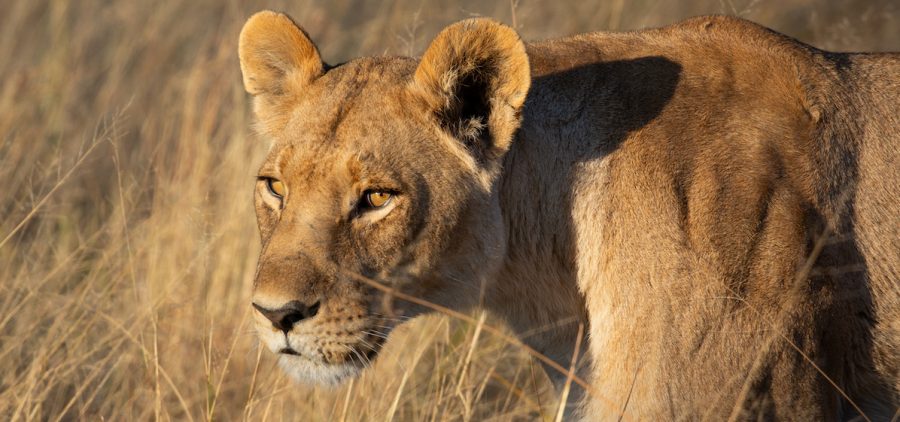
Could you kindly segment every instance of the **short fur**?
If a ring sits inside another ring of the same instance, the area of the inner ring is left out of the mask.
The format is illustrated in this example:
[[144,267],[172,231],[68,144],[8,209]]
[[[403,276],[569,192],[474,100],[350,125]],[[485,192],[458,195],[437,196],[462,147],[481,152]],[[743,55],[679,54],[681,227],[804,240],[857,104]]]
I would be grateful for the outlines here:
[[[442,30],[419,60],[400,57],[361,58],[333,68],[323,64],[314,43],[284,15],[264,11],[249,19],[239,39],[245,88],[253,96],[260,134],[274,143],[260,174],[256,201],[263,244],[253,302],[271,310],[292,301],[321,304],[318,313],[283,333],[257,312],[257,327],[263,342],[280,355],[283,366],[298,378],[334,383],[351,375],[381,348],[378,326],[393,326],[397,314],[416,315],[424,308],[388,300],[350,274],[376,278],[402,292],[459,310],[482,306],[505,319],[516,332],[538,331],[523,340],[564,365],[570,360],[579,323],[588,325],[591,367],[583,371],[594,387],[582,413],[589,420],[625,418],[638,420],[752,418],[814,420],[850,419],[861,410],[871,419],[890,418],[900,405],[900,159],[900,57],[896,54],[837,54],[820,51],[751,23],[730,17],[702,17],[664,28],[624,33],[594,33],[525,45],[512,29],[486,19],[465,20]],[[394,193],[385,209],[362,208],[360,197],[371,188]],[[288,192],[282,201],[267,192],[265,178],[283,180]]]

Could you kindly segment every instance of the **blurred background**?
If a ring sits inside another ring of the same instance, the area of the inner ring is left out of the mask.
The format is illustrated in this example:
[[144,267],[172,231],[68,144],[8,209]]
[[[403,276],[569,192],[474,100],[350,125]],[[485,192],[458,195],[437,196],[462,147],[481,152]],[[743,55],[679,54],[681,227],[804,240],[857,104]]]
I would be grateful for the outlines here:
[[420,54],[437,31],[451,22],[473,16],[489,16],[513,26],[528,40],[599,30],[627,30],[664,25],[698,14],[730,14],[753,20],[818,47],[837,51],[900,51],[900,2],[893,0],[740,0],[406,1],[107,1],[5,0],[0,3],[0,181],[0,420],[237,420],[553,420],[558,399],[541,368],[522,351],[466,323],[436,316],[421,318],[397,330],[373,369],[356,381],[332,390],[293,385],[275,366],[273,356],[258,347],[249,320],[249,296],[259,245],[252,204],[255,171],[268,146],[252,134],[248,98],[243,92],[235,46],[241,25],[253,12],[266,8],[286,11],[309,32],[330,64],[362,55]]

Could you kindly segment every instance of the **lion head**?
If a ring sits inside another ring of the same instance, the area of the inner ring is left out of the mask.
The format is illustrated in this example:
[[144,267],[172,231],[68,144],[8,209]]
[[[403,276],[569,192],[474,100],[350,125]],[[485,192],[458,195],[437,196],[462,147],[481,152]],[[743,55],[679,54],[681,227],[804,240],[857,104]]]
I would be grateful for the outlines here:
[[479,291],[498,267],[505,252],[505,235],[495,188],[502,158],[513,140],[530,82],[529,64],[524,45],[514,30],[486,19],[472,19],[449,26],[436,37],[420,60],[402,57],[368,57],[335,66],[326,65],[309,37],[286,15],[265,11],[250,17],[240,35],[239,52],[245,90],[252,95],[258,134],[271,142],[271,149],[258,174],[254,200],[263,244],[252,297],[256,326],[262,343],[279,356],[282,367],[297,379],[332,384],[357,373],[377,354],[387,333],[405,317],[423,312],[423,307],[390,300],[391,296],[363,281],[373,279],[396,291],[456,309],[477,304]]

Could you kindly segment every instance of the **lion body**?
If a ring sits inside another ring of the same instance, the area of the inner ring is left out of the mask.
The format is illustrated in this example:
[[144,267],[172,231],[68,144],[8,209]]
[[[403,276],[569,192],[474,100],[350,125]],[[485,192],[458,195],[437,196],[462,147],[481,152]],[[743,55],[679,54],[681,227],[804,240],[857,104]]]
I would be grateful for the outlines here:
[[[480,305],[505,319],[534,348],[566,366],[573,354],[580,325],[587,328],[588,365],[579,370],[592,385],[581,413],[588,420],[625,417],[640,420],[721,418],[848,419],[862,412],[871,419],[892,418],[900,402],[900,170],[900,55],[825,53],[745,21],[723,17],[698,18],[665,28],[627,33],[596,33],[524,45],[510,29],[483,21],[468,21],[447,28],[419,61],[403,58],[362,58],[329,70],[312,44],[280,14],[249,21],[242,34],[241,57],[246,89],[253,94],[261,133],[275,143],[260,177],[283,180],[289,192],[276,203],[261,187],[256,194],[264,245],[253,298],[259,310],[295,300],[314,304],[318,311],[291,329],[256,315],[262,341],[282,356],[285,367],[303,379],[338,379],[352,371],[334,344],[353,349],[354,344],[335,332],[363,332],[382,316],[371,310],[389,301],[342,274],[346,270],[383,280],[398,290],[457,310]],[[387,188],[397,197],[386,209],[359,209],[354,199],[368,187]],[[301,203],[291,199],[291,186],[306,186]],[[410,305],[408,315],[425,311]]]
[[528,268],[512,272],[509,285],[563,277],[560,282],[577,284],[588,309],[594,387],[605,399],[596,401],[588,415],[625,413],[636,420],[749,414],[818,421],[857,413],[835,387],[836,383],[869,417],[891,418],[900,388],[900,232],[898,151],[900,128],[900,56],[825,54],[747,22],[721,17],[698,19],[662,29],[621,34],[598,33],[530,45],[533,80],[519,133],[506,157],[501,194],[512,250],[508,268]]

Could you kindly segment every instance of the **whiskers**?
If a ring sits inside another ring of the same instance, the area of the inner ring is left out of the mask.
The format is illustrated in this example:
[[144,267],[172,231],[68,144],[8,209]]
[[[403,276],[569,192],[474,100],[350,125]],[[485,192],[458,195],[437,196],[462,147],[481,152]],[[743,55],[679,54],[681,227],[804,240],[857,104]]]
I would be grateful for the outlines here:
[[377,325],[383,328],[392,329],[396,326],[409,321],[414,318],[409,316],[403,315],[393,315],[391,316],[379,313],[374,312],[370,314],[375,321],[379,323],[387,324],[389,325]]
[[353,335],[354,344],[345,343],[339,344],[350,352],[350,357],[355,359],[360,365],[364,369],[368,368],[372,366],[372,359],[380,350],[381,345],[388,339],[388,333],[372,328]]
[[356,347],[362,347],[369,350],[373,353],[377,353],[377,351],[372,345],[364,341],[361,337],[357,336],[356,337],[359,343],[353,345],[349,344],[341,344],[339,345],[351,353],[349,357],[351,361],[356,360],[356,361],[362,369],[368,369],[373,365],[368,352],[365,350],[360,350]]
[[364,330],[363,333],[367,335],[379,338],[383,340],[387,340],[388,336],[388,334],[377,330],[372,329],[374,330]]
[[375,312],[371,313],[372,320],[362,332],[366,335],[377,338],[379,343],[382,343],[388,339],[390,332],[400,325],[413,319],[414,317],[403,315],[395,315],[391,316]]
[[362,353],[356,349],[355,345],[343,344],[338,344],[349,352],[350,351],[349,360],[353,361],[354,356],[356,361],[363,369],[369,369],[372,365],[371,360]]

